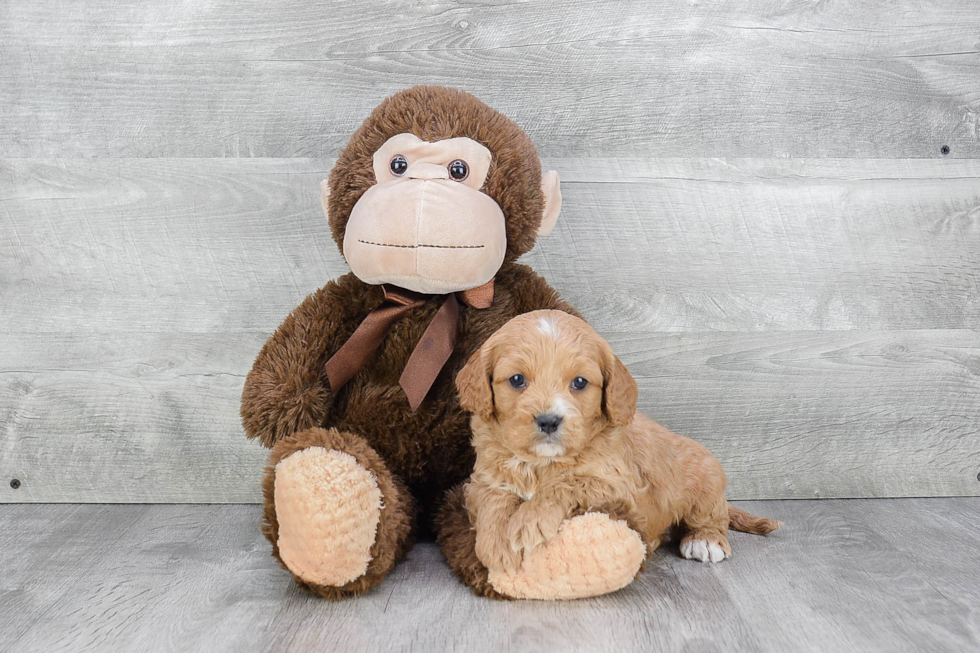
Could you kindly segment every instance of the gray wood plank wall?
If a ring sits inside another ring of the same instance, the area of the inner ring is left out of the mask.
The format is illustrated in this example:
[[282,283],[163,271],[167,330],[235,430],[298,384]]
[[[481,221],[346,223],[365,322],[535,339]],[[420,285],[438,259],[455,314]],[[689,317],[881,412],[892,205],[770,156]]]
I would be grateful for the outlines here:
[[6,127],[0,146],[14,156],[317,156],[337,149],[383,95],[420,82],[463,86],[521,122],[548,156],[797,156],[923,157],[936,155],[946,143],[954,156],[975,157],[979,152],[980,98],[977,94],[977,12],[974,0],[895,0],[886,6],[801,0],[677,2],[567,0],[555,2],[312,2],[297,0],[151,3],[115,0],[5,2],[0,11],[0,96],[5,97],[0,120]]
[[980,491],[980,25],[973,0],[856,5],[808,2],[630,3],[311,3],[77,2],[38,1],[0,6],[0,501],[255,502],[265,451],[243,438],[236,411],[243,378],[264,339],[304,296],[346,269],[319,210],[318,185],[351,131],[383,96],[415,83],[443,83],[471,90],[521,123],[563,179],[564,209],[557,230],[527,257],[612,343],[641,383],[641,408],[673,429],[699,439],[715,451],[728,468],[733,498],[977,495]]

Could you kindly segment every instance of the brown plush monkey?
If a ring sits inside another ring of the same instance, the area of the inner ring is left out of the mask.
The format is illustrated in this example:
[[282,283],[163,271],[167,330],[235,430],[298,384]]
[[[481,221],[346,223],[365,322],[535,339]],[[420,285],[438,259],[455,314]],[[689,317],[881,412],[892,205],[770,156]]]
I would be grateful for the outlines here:
[[[561,202],[557,173],[542,175],[536,150],[515,123],[463,91],[420,85],[385,99],[355,133],[322,187],[324,208],[334,237],[352,270],[306,298],[284,321],[259,354],[244,386],[241,413],[246,434],[272,449],[263,485],[265,503],[263,531],[276,557],[301,586],[332,600],[360,594],[379,583],[410,547],[415,526],[436,522],[440,544],[456,574],[478,593],[493,596],[562,596],[566,586],[597,595],[628,583],[640,567],[642,556],[610,569],[592,563],[556,574],[542,551],[538,566],[510,578],[506,587],[496,587],[474,552],[474,535],[457,486],[469,476],[474,462],[468,418],[455,396],[454,377],[468,358],[495,330],[516,315],[541,308],[575,312],[534,270],[514,262],[555,225]],[[584,538],[554,543],[555,554],[568,561],[568,547],[612,546],[639,537],[620,522],[592,514]],[[596,560],[584,549],[582,560]]]

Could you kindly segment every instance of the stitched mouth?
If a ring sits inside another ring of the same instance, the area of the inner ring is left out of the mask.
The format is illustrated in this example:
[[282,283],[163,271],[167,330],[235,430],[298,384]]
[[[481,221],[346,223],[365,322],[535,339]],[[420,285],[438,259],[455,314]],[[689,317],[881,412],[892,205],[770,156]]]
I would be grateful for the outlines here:
[[383,247],[402,248],[414,249],[423,248],[454,249],[474,249],[483,248],[485,245],[445,245],[423,244],[408,245],[383,243],[369,241],[358,239],[358,242],[365,244]]

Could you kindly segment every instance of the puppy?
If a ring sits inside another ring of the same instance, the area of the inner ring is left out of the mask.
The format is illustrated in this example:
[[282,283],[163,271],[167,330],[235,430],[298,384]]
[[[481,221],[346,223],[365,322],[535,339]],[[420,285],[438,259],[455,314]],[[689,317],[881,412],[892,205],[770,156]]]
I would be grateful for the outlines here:
[[680,551],[684,558],[716,563],[731,555],[728,528],[764,535],[779,527],[779,522],[758,518],[728,504],[724,496],[727,479],[719,461],[699,443],[673,433],[636,411],[637,383],[606,342],[584,321],[561,311],[543,310],[517,316],[496,332],[469,360],[456,379],[461,405],[472,413],[473,443],[477,456],[474,472],[465,489],[466,504],[476,531],[476,555],[489,568],[512,570],[519,566],[525,553],[555,537],[563,520],[592,510],[623,518],[639,532],[651,554],[673,526],[682,532]]

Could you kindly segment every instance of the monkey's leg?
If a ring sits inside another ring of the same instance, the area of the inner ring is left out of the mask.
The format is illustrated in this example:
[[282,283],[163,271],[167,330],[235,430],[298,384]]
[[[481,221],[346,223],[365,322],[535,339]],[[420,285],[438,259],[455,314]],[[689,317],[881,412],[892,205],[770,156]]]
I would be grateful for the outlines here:
[[410,547],[414,505],[407,488],[392,475],[376,452],[360,436],[331,429],[311,428],[278,441],[270,455],[263,483],[264,503],[263,533],[273,545],[273,555],[292,574],[299,585],[325,598],[338,599],[362,594],[379,583]]
[[625,521],[612,519],[606,513],[592,512],[566,519],[555,538],[531,551],[516,571],[488,570],[475,555],[475,533],[464,504],[462,485],[449,492],[439,515],[439,544],[455,574],[478,595],[495,598],[548,599],[575,599],[601,595],[615,591],[629,584],[640,571],[647,554],[647,548],[638,532],[632,529]]

